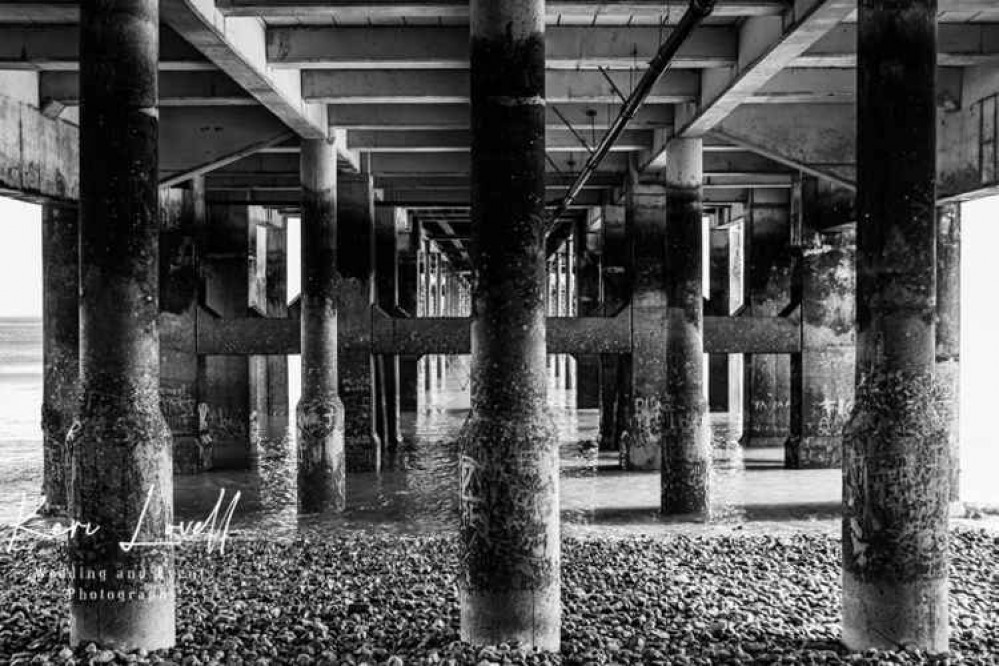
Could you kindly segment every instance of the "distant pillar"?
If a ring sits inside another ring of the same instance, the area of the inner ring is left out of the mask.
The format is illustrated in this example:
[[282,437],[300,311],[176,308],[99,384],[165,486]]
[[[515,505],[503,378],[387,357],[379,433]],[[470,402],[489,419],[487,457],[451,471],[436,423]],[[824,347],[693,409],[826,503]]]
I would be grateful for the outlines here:
[[[793,258],[790,247],[790,208],[785,192],[769,192],[760,190],[754,192],[750,210],[748,233],[747,316],[776,317],[791,303],[791,289]],[[748,447],[782,447],[789,433],[790,421],[790,356],[786,354],[751,354],[746,357],[745,403],[743,444]]]
[[[728,227],[719,229],[711,229],[709,236],[710,240],[709,259],[710,266],[709,275],[709,299],[705,307],[705,314],[716,316],[730,316],[730,247],[729,243],[730,231]],[[730,393],[729,378],[729,354],[709,354],[708,384],[710,412],[726,413],[730,411],[729,397]]]
[[[605,205],[602,212],[603,247],[601,281],[601,314],[606,317],[616,316],[630,302],[632,271],[627,224],[626,206],[616,205]],[[601,391],[600,450],[620,451],[622,440],[629,425],[628,417],[631,388],[631,354],[618,355],[602,354],[601,359]]]
[[70,458],[66,448],[66,436],[75,418],[79,394],[79,214],[76,205],[47,203],[42,210],[43,332],[43,393],[42,410],[43,454],[43,492],[45,496],[45,513],[62,514],[67,511]]
[[[418,263],[419,231],[411,218],[406,226],[408,230],[400,235],[398,263],[399,306],[405,316],[410,317],[418,316],[419,267]],[[419,356],[399,356],[399,391],[401,411],[411,412],[417,410],[419,389],[418,380]]]
[[938,208],[938,224],[936,245],[937,257],[937,273],[936,378],[944,394],[944,416],[948,426],[948,440],[950,444],[950,502],[960,502],[960,429],[959,425],[960,405],[960,286],[961,260],[961,204],[949,204]]
[[669,324],[668,300],[666,288],[666,187],[660,183],[636,183],[630,186],[627,196],[627,215],[631,235],[634,276],[632,284],[632,322],[631,389],[627,433],[622,446],[622,460],[626,469],[651,470],[660,469],[661,457],[662,415],[668,393],[667,374],[667,328]]
[[[585,217],[577,226],[575,247],[577,272],[576,289],[576,311],[579,317],[601,316],[600,287],[600,259],[590,252],[587,243],[589,232],[588,221]],[[576,390],[576,407],[580,409],[600,409],[601,403],[600,355],[577,355],[576,360],[577,383]]]
[[460,436],[460,552],[459,591],[462,639],[479,646],[519,641],[522,646],[557,651],[560,645],[560,591],[557,429],[547,408],[545,361],[545,56],[543,0],[498,3],[493,0],[471,0],[472,245],[476,272],[472,334],[472,409]]
[[174,474],[201,473],[210,462],[210,445],[199,408],[204,361],[198,356],[196,341],[197,317],[202,277],[199,257],[206,228],[207,216],[203,178],[197,177],[190,181],[187,188],[169,188],[160,191],[160,252],[159,261],[160,283],[160,310],[159,323],[162,331],[170,331],[173,335],[165,336],[160,348],[160,407],[173,436],[173,460]]
[[818,183],[810,177],[803,183],[806,213],[803,223],[803,244],[796,277],[801,296],[802,348],[800,353],[792,355],[791,433],[785,448],[785,461],[788,468],[839,468],[842,463],[842,434],[853,405],[855,368],[855,288],[856,237],[853,231],[821,233],[812,228],[809,211],[817,202],[811,201]]
[[373,179],[368,173],[352,176],[341,174],[338,181],[337,224],[338,247],[342,249],[337,259],[339,278],[337,290],[339,325],[339,372],[340,394],[345,410],[345,448],[348,471],[378,471],[381,466],[381,441],[375,429],[375,413],[374,358],[371,353],[371,307],[374,302],[374,285],[372,281],[375,214]]
[[[397,216],[403,212],[395,207],[377,209],[375,219],[375,271],[377,302],[381,309],[393,317],[399,315],[399,273],[397,239]],[[379,403],[384,406],[385,421],[378,433],[386,450],[394,450],[401,440],[399,429],[400,399],[399,392],[399,356],[392,354],[382,355],[380,372],[382,397],[379,398]]]
[[[260,484],[260,502],[265,509],[282,514],[294,514],[297,504],[297,468],[296,453],[289,428],[289,377],[287,355],[270,355],[262,358],[263,372],[262,399],[257,421],[257,472]],[[283,318],[288,316],[287,297],[287,222],[270,211],[266,228],[265,259],[265,304],[267,317]]]
[[667,215],[665,287],[667,293],[666,364],[666,390],[662,407],[663,429],[662,438],[661,509],[664,514],[705,514],[709,511],[710,433],[704,396],[703,303],[702,140],[698,139],[673,139],[667,145],[666,189]]
[[940,654],[948,651],[948,614],[950,455],[947,421],[941,415],[943,392],[935,379],[936,260],[936,9],[936,0],[862,0],[858,4],[857,171],[858,243],[857,266],[857,366],[855,407],[844,436],[843,487],[843,643],[852,650],[895,649],[905,645]]
[[345,502],[345,440],[344,407],[338,393],[338,373],[337,186],[337,161],[335,148],[324,140],[306,140],[302,142],[300,170],[302,188],[301,243],[301,374],[301,397],[297,407],[299,510],[303,513],[344,510]]
[[[72,464],[71,517],[79,523],[100,526],[95,533],[79,530],[68,541],[70,572],[95,571],[95,576],[73,575],[70,608],[70,641],[73,646],[93,642],[120,650],[169,648],[175,644],[174,554],[170,546],[150,546],[122,549],[121,542],[162,540],[173,520],[172,441],[159,405],[158,266],[158,136],[157,89],[159,16],[157,0],[115,0],[80,4],[80,76],[81,88],[80,147],[81,380],[82,396],[71,437]],[[142,578],[115,575],[119,571],[157,572]]]

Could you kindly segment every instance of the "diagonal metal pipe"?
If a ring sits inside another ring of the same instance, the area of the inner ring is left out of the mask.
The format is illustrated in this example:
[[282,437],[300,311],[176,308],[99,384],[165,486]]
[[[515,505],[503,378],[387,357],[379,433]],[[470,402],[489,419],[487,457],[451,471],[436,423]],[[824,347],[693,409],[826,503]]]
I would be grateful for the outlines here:
[[690,0],[689,6],[675,28],[660,47],[633,91],[625,101],[619,114],[601,140],[597,147],[593,149],[582,170],[555,208],[548,221],[546,233],[550,235],[557,227],[561,218],[567,211],[594,172],[646,100],[659,79],[668,68],[679,48],[693,31],[714,10],[715,0]]

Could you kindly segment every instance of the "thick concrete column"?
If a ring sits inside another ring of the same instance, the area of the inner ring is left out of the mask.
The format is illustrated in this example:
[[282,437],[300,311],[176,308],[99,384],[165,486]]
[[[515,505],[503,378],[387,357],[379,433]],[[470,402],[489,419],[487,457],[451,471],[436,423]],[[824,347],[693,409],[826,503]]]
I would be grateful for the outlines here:
[[949,204],[939,208],[936,246],[937,258],[937,292],[936,361],[935,371],[938,383],[944,393],[944,407],[943,416],[947,422],[950,451],[950,502],[960,501],[960,309],[961,237],[961,204]]
[[41,420],[43,436],[43,493],[45,497],[45,513],[62,515],[68,509],[69,471],[70,458],[66,445],[66,436],[75,418],[79,399],[79,215],[77,205],[46,203],[42,211],[43,335],[43,394]]
[[[746,316],[777,317],[791,303],[791,286],[793,267],[793,257],[790,247],[790,207],[786,191],[754,190],[750,208],[747,240],[749,264],[746,284],[747,302]],[[745,379],[745,402],[743,444],[748,447],[782,447],[789,433],[790,421],[790,356],[785,354],[746,354]]]
[[666,393],[662,410],[663,426],[662,440],[661,509],[664,514],[705,514],[709,511],[710,445],[711,439],[704,396],[703,303],[702,140],[698,139],[673,139],[667,144],[666,193],[667,204],[666,265],[665,283],[668,303],[666,341],[667,368]]
[[797,289],[801,295],[802,353],[792,355],[791,433],[785,448],[785,461],[788,468],[836,468],[842,465],[842,433],[853,405],[855,356],[855,265],[856,237],[853,231],[821,233],[812,228],[813,212],[819,202],[814,200],[816,181],[810,178],[804,182],[805,214],[801,254],[796,272]]
[[[118,0],[80,5],[80,150],[82,170],[80,187],[81,337],[80,359],[82,397],[69,442],[73,463],[70,515],[80,524],[99,526],[98,531],[78,530],[68,541],[71,572],[99,571],[97,576],[73,575],[69,641],[74,645],[92,642],[124,650],[169,648],[175,643],[174,548],[158,545],[123,548],[121,543],[162,541],[173,519],[172,444],[169,429],[159,407],[158,264],[158,140],[157,87],[159,16],[157,0]],[[115,575],[121,571],[152,572],[144,578]]]
[[[626,206],[607,205],[603,207],[602,222],[603,247],[601,281],[601,312],[604,317],[615,317],[630,300],[632,275],[627,224]],[[601,358],[601,392],[600,449],[620,451],[623,436],[629,425],[627,415],[630,408],[631,381],[630,376],[631,354],[619,355],[603,354]]]
[[622,461],[626,469],[652,470],[661,468],[661,443],[664,408],[668,393],[667,374],[667,329],[669,321],[666,266],[666,187],[661,183],[636,183],[630,185],[627,197],[627,213],[631,239],[634,274],[632,285],[632,323],[631,392],[629,408],[627,434],[622,443]]
[[948,608],[950,456],[947,421],[942,415],[943,392],[935,380],[936,263],[935,259],[936,97],[936,0],[905,0],[889,3],[874,0],[858,2],[858,80],[857,193],[858,223],[857,366],[855,407],[844,436],[843,552],[843,642],[852,650],[914,646],[937,654],[948,650]]
[[[399,277],[397,227],[397,217],[404,212],[397,208],[378,208],[375,217],[375,271],[377,302],[381,309],[392,316],[398,316],[402,314],[399,309]],[[380,394],[378,401],[384,415],[384,423],[380,423],[378,434],[386,450],[393,450],[401,440],[399,429],[400,401],[399,390],[399,355],[382,355],[379,361]]]
[[[407,226],[408,231],[400,234],[398,261],[398,273],[399,307],[405,316],[418,317],[419,279],[418,251],[419,247],[419,230],[411,219]],[[415,411],[417,407],[419,389],[418,382],[418,372],[419,356],[399,356],[399,391],[401,411]]]
[[516,641],[525,646],[557,651],[560,645],[560,595],[557,431],[547,407],[545,360],[545,81],[544,0],[527,0],[498,3],[491,0],[471,0],[471,184],[473,265],[476,271],[472,331],[472,409],[460,436],[460,572],[461,638],[477,645]]
[[381,441],[375,429],[375,363],[371,350],[371,308],[374,302],[374,238],[375,212],[373,179],[369,174],[353,175],[341,174],[338,183],[338,201],[337,232],[339,253],[338,260],[339,373],[340,393],[345,409],[345,449],[348,469],[352,471],[378,471],[381,465]]
[[[576,288],[576,311],[580,317],[601,316],[600,281],[600,258],[590,251],[588,244],[589,236],[589,218],[583,218],[577,227],[575,244],[577,273]],[[601,405],[600,357],[596,355],[578,355],[576,359],[577,380],[576,407],[580,409],[599,409]]]
[[300,171],[302,187],[301,244],[301,397],[297,407],[298,471],[299,510],[304,514],[330,510],[339,511],[345,507],[345,439],[344,406],[339,396],[338,377],[337,162],[334,146],[323,140],[302,141]]
[[160,193],[160,252],[159,261],[160,283],[160,329],[173,344],[160,344],[160,407],[172,433],[174,449],[173,458],[174,472],[184,474],[204,471],[210,442],[203,441],[202,420],[199,412],[201,375],[204,365],[197,354],[196,341],[197,311],[201,288],[200,251],[204,237],[207,212],[204,197],[204,181],[199,176],[188,183],[188,187],[164,189]]

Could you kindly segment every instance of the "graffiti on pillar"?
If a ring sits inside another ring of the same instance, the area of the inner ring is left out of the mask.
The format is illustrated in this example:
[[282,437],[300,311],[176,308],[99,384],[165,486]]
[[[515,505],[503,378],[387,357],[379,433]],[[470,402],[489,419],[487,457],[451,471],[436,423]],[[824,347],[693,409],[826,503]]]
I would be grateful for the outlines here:
[[198,435],[199,459],[201,470],[209,470],[212,466],[212,457],[213,441],[209,418],[210,408],[208,404],[203,402],[198,404]]
[[819,413],[816,425],[817,435],[828,436],[838,435],[842,430],[850,415],[852,408],[852,400],[842,397],[835,398],[826,397],[818,404]]

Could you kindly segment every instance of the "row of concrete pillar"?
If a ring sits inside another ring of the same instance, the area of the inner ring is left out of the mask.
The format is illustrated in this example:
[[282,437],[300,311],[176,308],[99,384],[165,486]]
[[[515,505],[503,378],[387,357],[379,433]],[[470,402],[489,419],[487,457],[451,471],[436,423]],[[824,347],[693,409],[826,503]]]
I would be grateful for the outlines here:
[[[844,640],[854,649],[914,644],[937,652],[947,649],[948,505],[952,464],[939,363],[953,362],[954,339],[936,335],[937,301],[935,211],[935,3],[929,0],[882,3],[864,0],[859,7],[857,317],[855,404],[844,428]],[[173,548],[160,543],[172,521],[173,438],[160,406],[159,310],[162,298],[157,160],[157,0],[81,4],[81,161],[79,322],[80,398],[69,436],[72,517],[102,529],[72,534],[68,554],[73,571],[97,568],[158,571],[158,577],[74,580],[70,639],[149,649],[170,646],[175,636]],[[472,296],[472,411],[460,434],[461,637],[480,645],[517,640],[551,650],[560,646],[560,581],[557,437],[546,399],[545,308],[544,1],[471,1],[472,257],[476,273]],[[619,375],[631,373],[629,427],[620,444],[630,465],[661,461],[664,513],[705,512],[710,502],[709,454],[703,384],[700,139],[672,139],[664,178],[630,183],[627,216],[633,243],[632,356]],[[298,406],[298,504],[303,511],[336,510],[344,505],[345,469],[352,460],[376,468],[381,449],[374,423],[373,359],[364,346],[374,289],[368,253],[339,251],[369,245],[375,217],[372,177],[338,175],[333,147],[320,139],[302,143],[302,396]],[[805,317],[838,348],[845,305]],[[816,267],[846,265],[842,245],[809,239]],[[212,256],[212,237],[248,226],[208,225],[207,257],[222,274],[232,269],[223,253]],[[802,352],[797,374],[803,382],[810,364],[835,364],[825,340],[815,360]],[[112,587],[130,601],[96,597],[96,586]],[[139,548],[123,548],[138,527]]]

